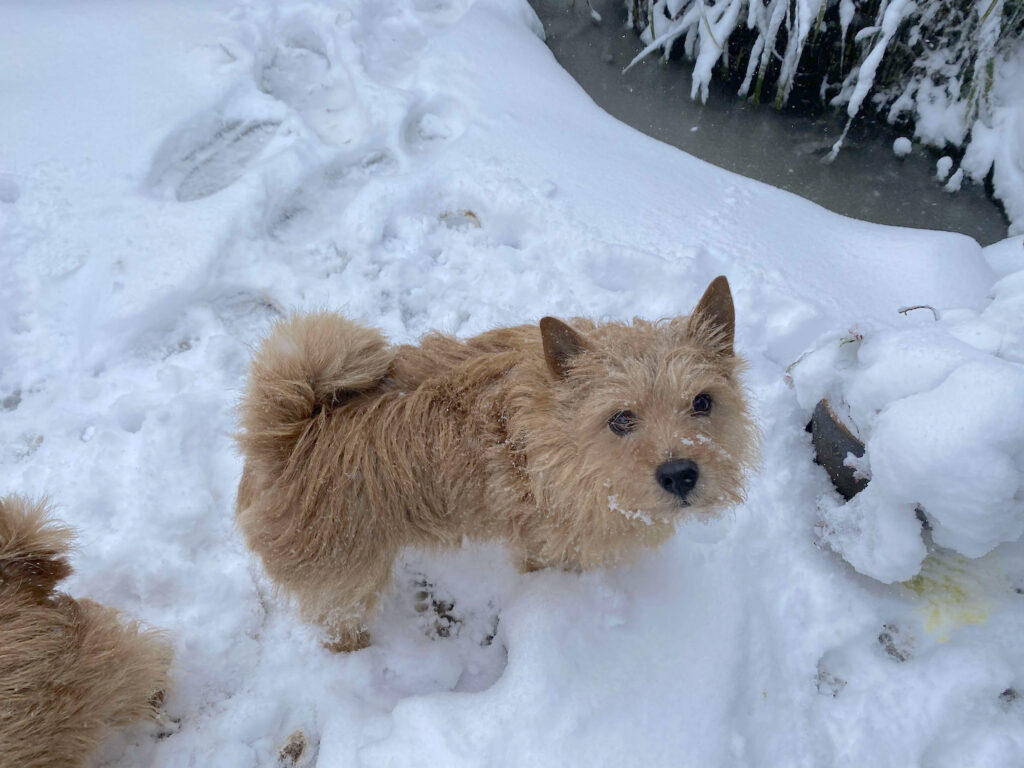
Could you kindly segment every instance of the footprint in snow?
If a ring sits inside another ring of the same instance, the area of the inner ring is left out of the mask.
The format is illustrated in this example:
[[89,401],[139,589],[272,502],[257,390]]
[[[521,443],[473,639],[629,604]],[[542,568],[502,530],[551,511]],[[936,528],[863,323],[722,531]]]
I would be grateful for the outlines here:
[[273,322],[285,315],[285,309],[280,306],[268,295],[262,292],[243,289],[218,296],[210,302],[213,310],[225,329],[234,337],[254,343],[267,332]]
[[465,130],[465,122],[462,108],[452,99],[436,98],[415,103],[410,109],[404,121],[401,134],[404,149],[412,155],[438,149],[458,138]]
[[9,395],[0,399],[0,409],[7,411],[12,411],[16,410],[22,399],[22,394],[20,389],[16,389]]
[[333,25],[327,21],[299,15],[281,20],[258,54],[256,66],[256,85],[260,90],[296,110],[309,128],[328,144],[341,145],[349,143],[364,133],[368,122],[349,73],[336,50],[333,38],[328,35]]
[[217,112],[190,121],[173,132],[164,142],[156,154],[149,177],[150,186],[157,191],[168,190],[178,201],[187,202],[202,199],[227,188],[243,176],[278,132],[282,120],[271,118],[229,118]]
[[888,657],[900,663],[908,661],[914,655],[916,642],[914,637],[898,624],[892,623],[886,623],[883,627],[876,640]]
[[324,232],[369,181],[378,177],[391,175],[400,167],[396,157],[386,150],[373,149],[342,153],[326,166],[316,168],[295,186],[283,194],[271,196],[267,201],[264,216],[268,236],[277,240],[306,238]]
[[486,611],[480,612],[472,607],[459,605],[459,601],[448,591],[421,574],[411,574],[409,596],[412,608],[417,617],[417,623],[423,633],[432,639],[456,638],[463,634],[464,628],[471,641],[482,647],[490,646],[496,636],[499,619],[498,611],[493,604],[489,604]]
[[276,768],[307,768],[313,765],[317,755],[317,742],[311,743],[302,729],[297,729],[282,743],[278,750]]

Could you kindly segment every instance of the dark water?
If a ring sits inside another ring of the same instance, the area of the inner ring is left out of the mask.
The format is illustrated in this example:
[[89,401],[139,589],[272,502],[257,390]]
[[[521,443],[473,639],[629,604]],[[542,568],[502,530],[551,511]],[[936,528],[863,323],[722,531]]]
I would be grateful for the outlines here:
[[599,24],[593,20],[586,0],[530,0],[544,26],[548,44],[558,61],[603,109],[634,128],[718,166],[793,192],[841,214],[877,223],[965,233],[985,245],[1006,237],[1008,224],[999,207],[986,196],[982,186],[965,181],[959,193],[947,193],[935,178],[936,155],[916,144],[910,156],[900,159],[892,153],[892,143],[900,134],[862,118],[855,122],[838,157],[830,165],[821,161],[843,130],[843,117],[806,115],[795,110],[777,111],[767,105],[754,105],[738,98],[730,87],[713,79],[706,106],[690,99],[690,62],[673,60],[664,66],[655,53],[622,75],[622,71],[643,46],[627,24],[622,0],[591,0],[591,6],[603,17]]

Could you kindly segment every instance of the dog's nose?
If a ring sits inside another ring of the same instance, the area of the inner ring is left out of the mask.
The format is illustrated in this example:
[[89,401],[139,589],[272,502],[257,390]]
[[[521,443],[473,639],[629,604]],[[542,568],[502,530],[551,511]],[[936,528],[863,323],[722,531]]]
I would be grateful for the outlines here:
[[699,475],[699,469],[696,463],[688,459],[682,459],[665,462],[656,469],[655,477],[658,483],[664,490],[679,497],[685,502],[688,495],[696,485]]

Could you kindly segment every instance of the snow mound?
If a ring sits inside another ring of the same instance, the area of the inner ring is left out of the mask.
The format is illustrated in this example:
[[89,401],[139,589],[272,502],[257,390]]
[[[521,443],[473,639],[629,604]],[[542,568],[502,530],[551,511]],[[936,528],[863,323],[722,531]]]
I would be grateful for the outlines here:
[[[799,403],[808,413],[823,396],[840,408],[867,448],[857,467],[871,476],[867,488],[844,506],[831,496],[820,499],[824,540],[861,572],[884,582],[905,581],[917,573],[927,551],[921,536],[923,519],[935,543],[971,558],[981,557],[1003,542],[1016,541],[1024,529],[1024,271],[1009,272],[993,286],[991,303],[981,312],[959,309],[932,313],[930,307],[912,308],[902,325],[859,329],[845,339],[827,338],[790,369]],[[995,272],[1011,263],[1007,250],[1021,245],[1017,237],[993,246],[991,261]]]

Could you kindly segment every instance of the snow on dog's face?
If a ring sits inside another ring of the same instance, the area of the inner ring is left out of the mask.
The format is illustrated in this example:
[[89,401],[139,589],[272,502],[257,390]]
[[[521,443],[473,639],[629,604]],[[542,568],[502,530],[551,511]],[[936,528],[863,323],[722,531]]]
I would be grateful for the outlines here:
[[[547,394],[522,422],[522,439],[535,494],[556,523],[552,530],[572,532],[558,547],[572,547],[586,564],[592,557],[606,562],[609,552],[623,554],[631,543],[657,544],[684,515],[708,514],[742,501],[745,474],[756,454],[757,432],[750,419],[739,375],[744,363],[733,354],[733,305],[726,280],[714,280],[692,315],[655,323],[637,320],[627,324],[574,320],[571,325],[546,317],[540,324],[550,381]],[[621,547],[608,546],[619,538]]]

